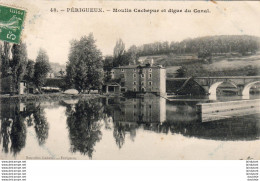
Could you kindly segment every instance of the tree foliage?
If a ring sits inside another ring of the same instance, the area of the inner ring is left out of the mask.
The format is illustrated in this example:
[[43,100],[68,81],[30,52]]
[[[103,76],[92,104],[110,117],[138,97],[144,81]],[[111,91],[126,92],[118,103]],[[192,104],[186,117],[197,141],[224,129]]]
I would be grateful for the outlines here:
[[183,67],[181,67],[181,68],[177,70],[177,73],[176,78],[178,78],[185,77],[186,73],[186,69]]
[[67,62],[66,71],[67,72],[66,79],[67,84],[75,88],[80,92],[87,90],[95,89],[99,89],[103,82],[103,64],[101,51],[96,47],[94,37],[92,33],[91,32],[88,36],[84,36],[79,40],[80,41],[76,40],[71,41],[71,46],[69,56],[69,61]]
[[115,47],[114,48],[113,63],[113,67],[124,66],[122,65],[136,64],[137,58],[137,47],[134,45],[130,47],[126,52],[125,47],[125,45],[122,40],[123,39],[119,39],[116,43]]
[[5,77],[10,76],[12,77],[13,84],[12,88],[13,86],[12,92],[14,92],[18,93],[19,91],[19,87],[20,83],[23,79],[26,68],[27,60],[27,52],[26,45],[23,43],[19,44],[14,44],[11,46],[8,42],[4,42],[4,43],[0,45],[0,51],[1,77]]
[[19,92],[19,85],[23,78],[26,71],[27,59],[27,52],[26,45],[23,43],[19,44],[14,44],[12,47],[12,61],[10,62],[10,66],[12,71],[12,75],[15,86],[16,92]]
[[8,42],[4,42],[3,47],[1,44],[1,67],[2,77],[4,77],[8,76],[11,72],[9,62],[10,64],[10,47],[11,47],[9,43]]
[[123,41],[121,40],[123,39],[119,39],[116,43],[115,47],[114,48],[114,58],[116,58],[123,55],[125,51],[125,45]]
[[156,42],[142,45],[137,47],[137,55],[140,56],[154,55],[171,53],[176,54],[199,54],[203,56],[203,54],[207,56],[207,53],[217,54],[220,53],[230,53],[235,52],[240,53],[244,55],[248,52],[254,53],[260,49],[260,39],[259,37],[243,35],[222,35],[220,36],[212,36],[202,37],[191,39],[190,38],[179,42],[172,41],[170,43],[166,41],[164,42]]
[[41,49],[40,49],[37,56],[36,61],[34,68],[34,83],[39,90],[40,92],[40,89],[44,84],[45,83],[48,72],[51,70],[49,62],[49,58],[45,50]]
[[25,81],[30,83],[33,82],[34,74],[34,70],[35,62],[32,60],[28,60],[26,67],[25,76],[24,74],[24,79]]

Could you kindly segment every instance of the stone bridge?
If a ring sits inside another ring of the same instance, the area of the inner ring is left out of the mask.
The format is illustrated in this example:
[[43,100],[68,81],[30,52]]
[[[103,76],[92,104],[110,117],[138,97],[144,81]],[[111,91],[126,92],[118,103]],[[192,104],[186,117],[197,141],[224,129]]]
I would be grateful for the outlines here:
[[217,88],[223,83],[227,83],[233,85],[236,89],[237,87],[238,95],[242,95],[244,97],[248,97],[250,93],[250,88],[254,85],[258,83],[260,83],[260,76],[225,76],[221,77],[194,77],[194,80],[200,85],[212,96],[216,95],[217,93]]

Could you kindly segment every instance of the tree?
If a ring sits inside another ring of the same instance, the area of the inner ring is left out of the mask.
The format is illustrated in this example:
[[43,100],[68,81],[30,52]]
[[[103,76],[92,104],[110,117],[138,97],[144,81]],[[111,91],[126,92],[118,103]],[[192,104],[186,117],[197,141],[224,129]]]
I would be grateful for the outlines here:
[[104,62],[103,67],[104,71],[111,71],[113,67],[113,56],[106,56],[104,60]]
[[65,75],[65,71],[61,69],[60,70],[59,72],[61,77],[63,77]]
[[15,92],[18,92],[19,94],[19,87],[20,83],[22,80],[24,76],[26,70],[27,60],[27,52],[26,45],[23,43],[19,44],[21,45],[15,44],[12,47],[12,62],[11,60],[10,65],[12,72],[12,76],[15,88]]
[[113,57],[111,56],[106,56],[104,60],[104,67],[103,65],[104,72],[104,82],[109,82],[111,79],[112,78],[111,71],[113,67]]
[[177,70],[177,74],[176,77],[178,78],[185,77],[186,71],[187,70],[183,67],[181,67],[181,68]]
[[129,57],[130,58],[129,61],[130,64],[134,64],[134,65],[138,63],[137,60],[138,62],[138,50],[136,46],[134,45],[132,45],[128,50],[127,52],[130,54]]
[[203,50],[198,52],[198,58],[200,58],[204,60],[205,61],[210,61],[212,57],[212,54],[210,50],[205,49]]
[[79,41],[75,40],[71,41],[71,46],[69,56],[69,62],[67,62],[66,71],[67,71],[66,80],[67,84],[68,84],[72,87],[76,88],[80,93],[84,92],[86,90],[90,91],[92,89],[100,89],[100,87],[103,83],[103,69],[102,54],[100,50],[96,48],[94,37],[92,33],[90,33],[89,36],[83,36]]
[[120,57],[120,56],[124,54],[125,50],[125,45],[122,40],[123,39],[119,39],[116,43],[116,44],[114,48],[114,58]]
[[51,70],[49,62],[49,58],[45,50],[41,49],[40,49],[37,56],[36,61],[34,68],[35,72],[34,73],[34,83],[35,85],[41,93],[41,88],[44,84],[45,83],[48,72]]
[[72,63],[67,64],[66,69],[66,73],[67,73],[65,77],[65,80],[68,88],[75,88],[75,84],[76,70],[77,72],[76,68],[76,64],[71,62]]
[[119,39],[116,43],[115,47],[114,48],[113,63],[113,67],[116,67],[124,65],[128,65],[129,63],[128,58],[125,51],[125,45],[122,40],[123,39]]
[[114,48],[113,63],[113,67],[124,66],[122,65],[136,64],[136,62],[138,58],[137,54],[138,50],[136,46],[134,45],[129,48],[128,51],[125,51],[125,45],[122,40],[123,39],[119,39],[116,43],[115,47]]
[[3,48],[1,48],[1,67],[2,77],[4,77],[8,76],[11,72],[9,62],[10,64],[10,44],[8,42],[4,42]]
[[2,44],[0,44],[0,68],[1,66],[0,78],[2,78],[2,71],[3,73],[2,66],[2,50],[3,52],[2,48]]
[[24,76],[24,80],[28,83],[29,83],[33,82],[34,74],[34,70],[35,62],[32,60],[28,60],[26,67],[25,75]]

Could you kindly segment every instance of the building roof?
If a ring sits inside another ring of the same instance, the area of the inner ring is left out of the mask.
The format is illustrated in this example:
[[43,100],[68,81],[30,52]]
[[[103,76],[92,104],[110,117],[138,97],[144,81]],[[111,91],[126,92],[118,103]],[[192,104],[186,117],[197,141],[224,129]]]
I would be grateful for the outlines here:
[[121,85],[115,82],[106,82],[108,83],[104,83],[104,85],[111,86],[119,86]]
[[152,66],[149,64],[145,64],[147,65],[130,65],[124,66],[114,67],[114,69],[128,69],[143,68],[161,68],[166,69],[160,65],[152,65]]

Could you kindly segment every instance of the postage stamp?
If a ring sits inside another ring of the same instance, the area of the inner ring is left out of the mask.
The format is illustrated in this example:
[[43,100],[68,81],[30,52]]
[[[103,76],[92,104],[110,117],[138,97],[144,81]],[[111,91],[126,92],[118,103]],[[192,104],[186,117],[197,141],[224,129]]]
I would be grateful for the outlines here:
[[20,41],[21,34],[23,27],[23,23],[25,18],[26,12],[25,10],[19,9],[15,7],[11,7],[0,5],[0,40],[7,41],[13,43],[19,43]]

